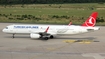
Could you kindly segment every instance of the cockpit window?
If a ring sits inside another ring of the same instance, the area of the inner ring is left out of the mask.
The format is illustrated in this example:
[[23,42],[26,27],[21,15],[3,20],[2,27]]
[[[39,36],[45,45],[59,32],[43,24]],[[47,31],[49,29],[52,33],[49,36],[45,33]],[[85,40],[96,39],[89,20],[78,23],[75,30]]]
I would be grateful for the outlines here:
[[7,29],[8,29],[8,27],[4,28]]

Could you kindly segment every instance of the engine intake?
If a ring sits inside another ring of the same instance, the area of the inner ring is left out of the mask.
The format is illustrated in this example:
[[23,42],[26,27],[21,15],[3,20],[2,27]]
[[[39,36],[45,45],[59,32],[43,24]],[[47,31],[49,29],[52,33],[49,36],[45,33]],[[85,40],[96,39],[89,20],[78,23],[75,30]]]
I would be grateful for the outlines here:
[[40,38],[40,35],[38,34],[31,33],[30,36],[32,38]]

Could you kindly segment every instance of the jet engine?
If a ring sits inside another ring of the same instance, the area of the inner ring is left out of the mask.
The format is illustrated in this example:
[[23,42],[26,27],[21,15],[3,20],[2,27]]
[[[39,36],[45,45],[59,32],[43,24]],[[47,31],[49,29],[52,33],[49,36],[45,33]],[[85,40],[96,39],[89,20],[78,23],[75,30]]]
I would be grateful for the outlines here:
[[38,34],[31,33],[30,36],[32,38],[40,38],[40,35]]

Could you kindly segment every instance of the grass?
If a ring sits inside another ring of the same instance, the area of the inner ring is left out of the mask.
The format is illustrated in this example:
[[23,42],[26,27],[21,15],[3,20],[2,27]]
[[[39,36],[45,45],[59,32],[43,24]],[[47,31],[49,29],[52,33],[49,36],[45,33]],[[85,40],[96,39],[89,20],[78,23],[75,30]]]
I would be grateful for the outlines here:
[[[102,16],[105,21],[105,16],[104,18],[105,12],[105,8],[104,4],[90,3],[86,3],[84,4],[37,4],[21,5],[9,5],[5,6],[1,5],[0,8],[0,14],[10,15],[8,16],[0,16],[0,22],[15,22],[30,23],[50,23],[63,24],[67,24],[71,21],[75,24],[79,24],[83,22],[88,18],[86,17],[89,17],[92,12],[97,12],[100,14],[97,16],[101,18]],[[17,20],[16,17],[13,17],[16,15],[32,15],[36,17],[41,18],[41,20],[29,19]],[[53,18],[51,17],[55,15],[60,16],[66,16],[71,17],[67,19],[65,18]],[[100,23],[97,24],[99,25],[105,25],[105,24],[104,22],[100,22]],[[7,19],[10,17],[14,18],[12,20]],[[81,20],[81,17],[85,18]]]

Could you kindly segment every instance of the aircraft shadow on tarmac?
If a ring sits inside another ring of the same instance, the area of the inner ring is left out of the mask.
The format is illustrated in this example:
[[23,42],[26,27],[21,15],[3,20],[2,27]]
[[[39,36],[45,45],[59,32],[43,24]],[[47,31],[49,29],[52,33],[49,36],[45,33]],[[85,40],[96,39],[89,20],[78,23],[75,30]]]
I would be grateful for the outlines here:
[[[79,37],[56,37],[54,38],[53,39],[54,40],[58,39],[63,40],[65,39],[72,40],[70,39],[75,40],[92,40],[97,38],[93,37],[81,37],[83,38]],[[26,35],[21,35],[23,36],[19,35],[17,37],[17,34],[14,38],[15,39],[16,38],[21,38],[19,39],[24,38],[31,39],[30,36]],[[4,38],[13,38],[12,36],[4,36]],[[32,39],[35,40],[42,40],[40,39]],[[52,39],[48,39],[51,40],[52,40]]]
[[[52,39],[48,39],[51,40],[77,40],[74,42],[81,42],[85,40],[87,41],[98,42],[100,41],[95,40],[93,40],[97,38],[93,37],[81,37],[83,38],[79,37],[56,37]],[[41,38],[37,39],[31,39],[30,36],[25,36],[21,35],[23,36],[15,36],[13,39],[17,38],[18,39],[25,39],[38,40],[46,41],[48,40],[40,39]],[[12,36],[5,36],[5,38],[11,38],[12,39]]]
[[[14,39],[17,38],[31,38],[28,36],[23,36],[19,35],[21,36],[14,36]],[[5,38],[13,38],[12,36],[5,36]]]
[[56,39],[76,39],[74,40],[83,39],[88,39],[92,40],[93,39],[97,39],[94,37],[81,37],[83,38],[79,37],[56,37]]

